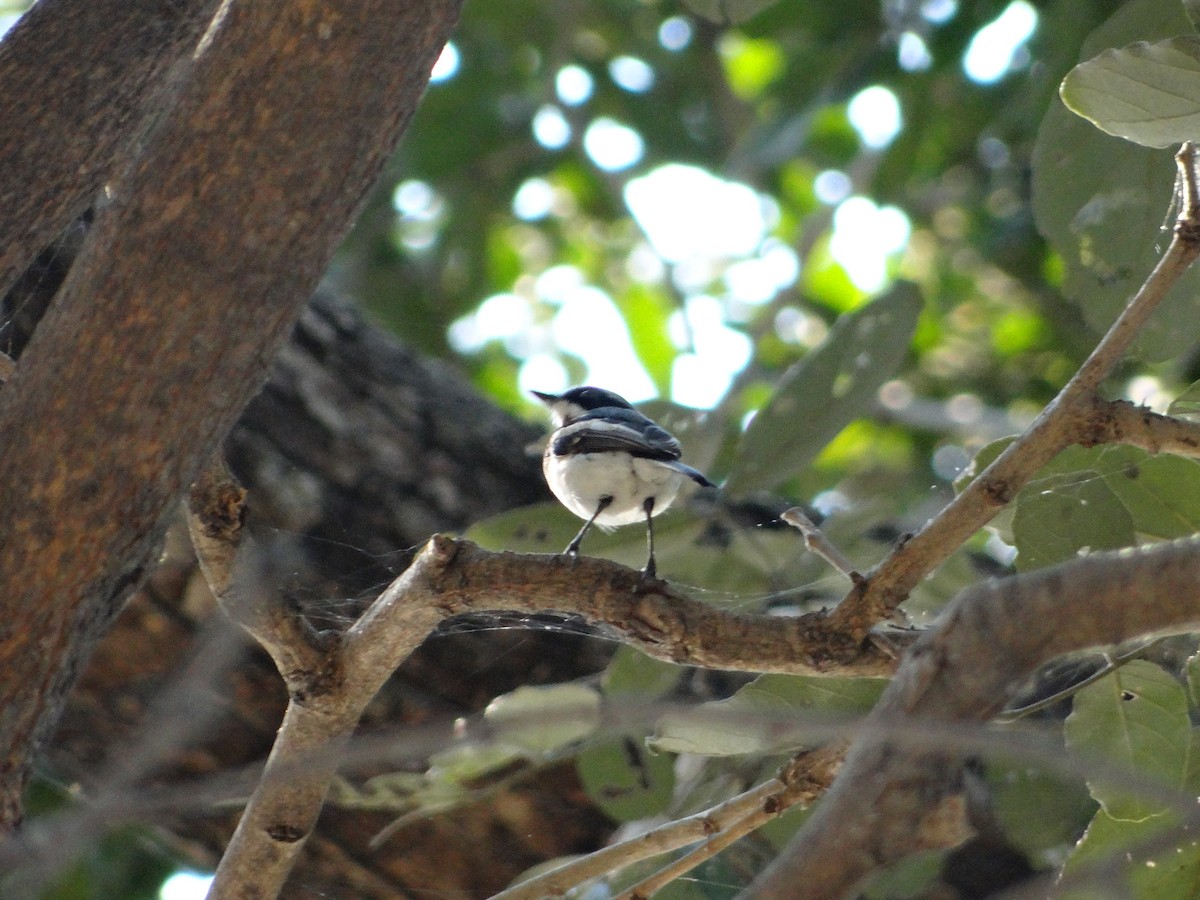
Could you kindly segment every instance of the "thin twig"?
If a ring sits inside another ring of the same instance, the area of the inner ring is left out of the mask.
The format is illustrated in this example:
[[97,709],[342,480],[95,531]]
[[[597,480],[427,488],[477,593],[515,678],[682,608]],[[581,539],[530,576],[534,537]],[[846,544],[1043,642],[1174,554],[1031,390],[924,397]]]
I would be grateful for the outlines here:
[[740,820],[702,844],[616,896],[613,900],[644,900],[733,844],[773,817],[760,813]]
[[[777,777],[700,813],[667,823],[639,836],[577,859],[515,885],[497,895],[493,900],[537,900],[564,895],[568,890],[594,878],[609,874],[636,863],[702,841],[706,841],[696,852],[729,832],[735,840],[795,806],[811,804],[830,784],[845,752],[843,743],[800,753],[782,768]],[[724,847],[721,843],[707,856],[688,855],[683,859],[694,859],[693,866]]]
[[593,878],[605,875],[640,861],[672,851],[720,833],[768,806],[771,798],[781,793],[786,786],[777,779],[773,779],[707,810],[666,824],[629,840],[610,846],[519,883],[495,895],[494,900],[537,900],[564,895],[567,890]]
[[863,580],[862,576],[826,535],[804,513],[801,507],[792,507],[780,515],[781,520],[800,531],[803,535],[806,547],[809,551],[815,553],[856,584]]

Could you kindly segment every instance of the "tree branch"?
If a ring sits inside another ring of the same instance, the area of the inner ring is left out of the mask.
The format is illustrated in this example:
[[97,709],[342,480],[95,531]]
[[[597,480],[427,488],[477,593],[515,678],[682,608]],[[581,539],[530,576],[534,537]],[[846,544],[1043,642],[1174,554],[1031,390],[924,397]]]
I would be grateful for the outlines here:
[[823,612],[790,617],[730,613],[677,592],[664,581],[645,583],[637,571],[605,560],[486,551],[469,542],[434,536],[431,541],[451,557],[432,589],[438,608],[447,616],[476,611],[559,612],[578,614],[619,634],[623,640],[657,659],[718,669],[820,675],[888,675],[895,670],[895,659],[871,643],[851,640],[829,627]]
[[1174,417],[1160,414],[1123,400],[1110,401],[1094,395],[1091,399],[1092,409],[1087,421],[1086,434],[1080,438],[1079,443],[1086,446],[1108,443],[1124,444],[1138,447],[1152,454],[1168,453],[1191,458],[1200,457],[1200,424]]
[[891,721],[919,727],[921,719],[939,722],[984,722],[997,713],[1031,672],[1053,657],[1092,646],[1114,644],[1153,632],[1192,630],[1200,621],[1200,540],[1193,538],[1136,550],[1096,554],[1061,565],[969,588],[947,609],[936,627],[919,639],[864,726],[871,736],[853,746],[833,787],[789,847],[746,894],[752,897],[796,896],[792,886],[803,883],[807,896],[840,897],[873,869],[894,862],[918,847],[918,825],[929,811],[955,791],[953,750],[913,752],[882,737]]
[[425,587],[449,561],[445,548],[431,542],[321,661],[316,671],[293,673],[292,680],[306,683],[308,693],[293,693],[260,782],[250,800],[218,868],[212,891],[214,897],[274,898],[280,891],[317,819],[334,773],[340,762],[337,750],[349,740],[365,707],[394,670],[421,643],[441,618]]
[[[917,533],[904,542],[866,576],[865,583],[857,584],[830,616],[830,626],[861,637],[876,623],[891,616],[919,581],[952,554],[962,543],[1009,503],[1032,476],[1066,447],[1089,439],[1093,397],[1100,383],[1121,358],[1164,296],[1200,254],[1200,214],[1192,190],[1185,190],[1171,243],[1154,269],[1074,376],[1029,428]],[[1186,143],[1175,157],[1184,185],[1194,184],[1192,145]]]
[[220,458],[214,458],[191,487],[187,505],[189,531],[202,573],[221,607],[232,620],[240,625],[269,653],[291,694],[310,692],[313,688],[312,680],[322,678],[327,659],[329,642],[316,633],[300,615],[285,606],[280,596],[263,589],[267,579],[252,571],[259,558],[258,550],[244,529],[246,492],[234,479]]
[[[242,896],[270,897],[281,887],[317,817],[339,760],[336,750],[348,740],[368,702],[394,671],[444,618],[468,612],[500,609],[529,612],[552,610],[576,613],[616,631],[631,643],[660,658],[722,668],[755,668],[789,672],[881,674],[892,672],[895,660],[873,645],[849,645],[820,628],[821,616],[789,618],[729,614],[674,592],[665,582],[645,583],[639,573],[606,560],[487,552],[470,543],[435,535],[407,569],[309,671],[292,671],[289,683],[307,685],[303,693],[295,690],[265,771],[217,871],[216,896],[238,884]],[[775,814],[813,791],[795,767],[784,785],[807,784],[770,805]]]

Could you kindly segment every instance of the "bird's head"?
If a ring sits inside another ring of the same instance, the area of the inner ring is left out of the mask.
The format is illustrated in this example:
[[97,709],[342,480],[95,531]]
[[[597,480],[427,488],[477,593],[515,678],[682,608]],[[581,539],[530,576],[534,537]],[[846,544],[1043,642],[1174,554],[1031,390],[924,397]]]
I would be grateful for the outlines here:
[[571,389],[559,395],[535,391],[531,392],[549,408],[557,427],[567,424],[588,412],[603,408],[617,408],[630,409],[634,408],[624,398],[610,391],[590,386],[579,386]]

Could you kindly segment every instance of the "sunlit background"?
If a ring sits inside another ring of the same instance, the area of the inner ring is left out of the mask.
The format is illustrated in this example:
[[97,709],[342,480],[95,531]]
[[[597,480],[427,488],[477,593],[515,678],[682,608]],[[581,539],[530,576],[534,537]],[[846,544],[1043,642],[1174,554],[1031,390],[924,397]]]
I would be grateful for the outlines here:
[[[555,73],[556,102],[540,106],[530,122],[531,137],[547,150],[560,150],[577,139],[595,167],[619,180],[625,206],[641,232],[625,259],[626,275],[637,284],[667,287],[681,299],[668,321],[674,351],[668,393],[673,402],[703,410],[716,406],[751,358],[751,339],[738,327],[800,279],[802,263],[793,247],[779,237],[779,202],[750,185],[689,164],[673,162],[644,167],[644,141],[637,131],[608,116],[586,114],[594,92],[593,75],[573,63]],[[558,391],[581,381],[603,385],[637,403],[660,394],[636,353],[626,320],[610,295],[571,264],[551,265],[535,277],[521,277],[510,290],[483,298],[476,310],[452,323],[448,340],[459,353],[474,354],[495,341],[519,362],[519,388]],[[905,210],[861,194],[851,173],[832,168],[817,173],[812,182],[815,198],[831,210],[827,257],[815,264],[840,267],[859,293],[843,311],[870,300],[903,271],[912,227]],[[1037,29],[1037,11],[1024,0],[1014,0],[999,16],[979,29],[961,60],[964,75],[976,84],[991,84],[1029,64],[1025,45]],[[885,150],[904,128],[904,111],[896,94],[885,85],[870,85],[844,103],[844,114],[866,152]],[[407,232],[403,243],[416,253],[429,245],[437,229],[426,227],[444,213],[445,202],[430,184],[409,179],[398,184],[392,200]],[[731,86],[750,95],[781,61],[772,57],[781,51],[730,31],[720,39],[720,50]],[[525,179],[511,200],[513,214],[524,222],[572,216],[572,195],[545,177]],[[824,321],[790,305],[777,311],[774,326],[781,340],[810,347],[819,343],[827,330]],[[657,73],[649,62],[620,55],[609,62],[606,75],[622,90],[652,94]],[[920,71],[932,64],[931,53],[921,33],[906,31],[897,36],[896,53],[901,70]],[[657,38],[665,51],[682,52],[693,38],[693,24],[685,17],[664,19]],[[433,70],[434,83],[453,82],[464,62],[452,41]],[[921,5],[922,17],[931,28],[953,19],[958,7],[954,0],[936,0]],[[565,362],[568,356],[582,362],[582,372]]]

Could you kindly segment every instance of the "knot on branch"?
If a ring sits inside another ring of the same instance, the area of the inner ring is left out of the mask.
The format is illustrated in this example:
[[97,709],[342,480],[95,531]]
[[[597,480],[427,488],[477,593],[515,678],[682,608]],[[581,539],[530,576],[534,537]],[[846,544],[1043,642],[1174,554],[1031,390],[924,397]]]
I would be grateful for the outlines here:
[[307,832],[301,829],[284,824],[268,826],[266,830],[267,835],[274,841],[282,843],[295,843],[301,841],[307,836]]
[[204,535],[219,541],[233,542],[244,526],[246,514],[246,491],[234,478],[221,459],[217,459],[204,469],[191,488],[189,494],[189,508]]
[[1180,217],[1174,227],[1174,232],[1178,237],[1182,241],[1189,244],[1200,244],[1200,220]]

